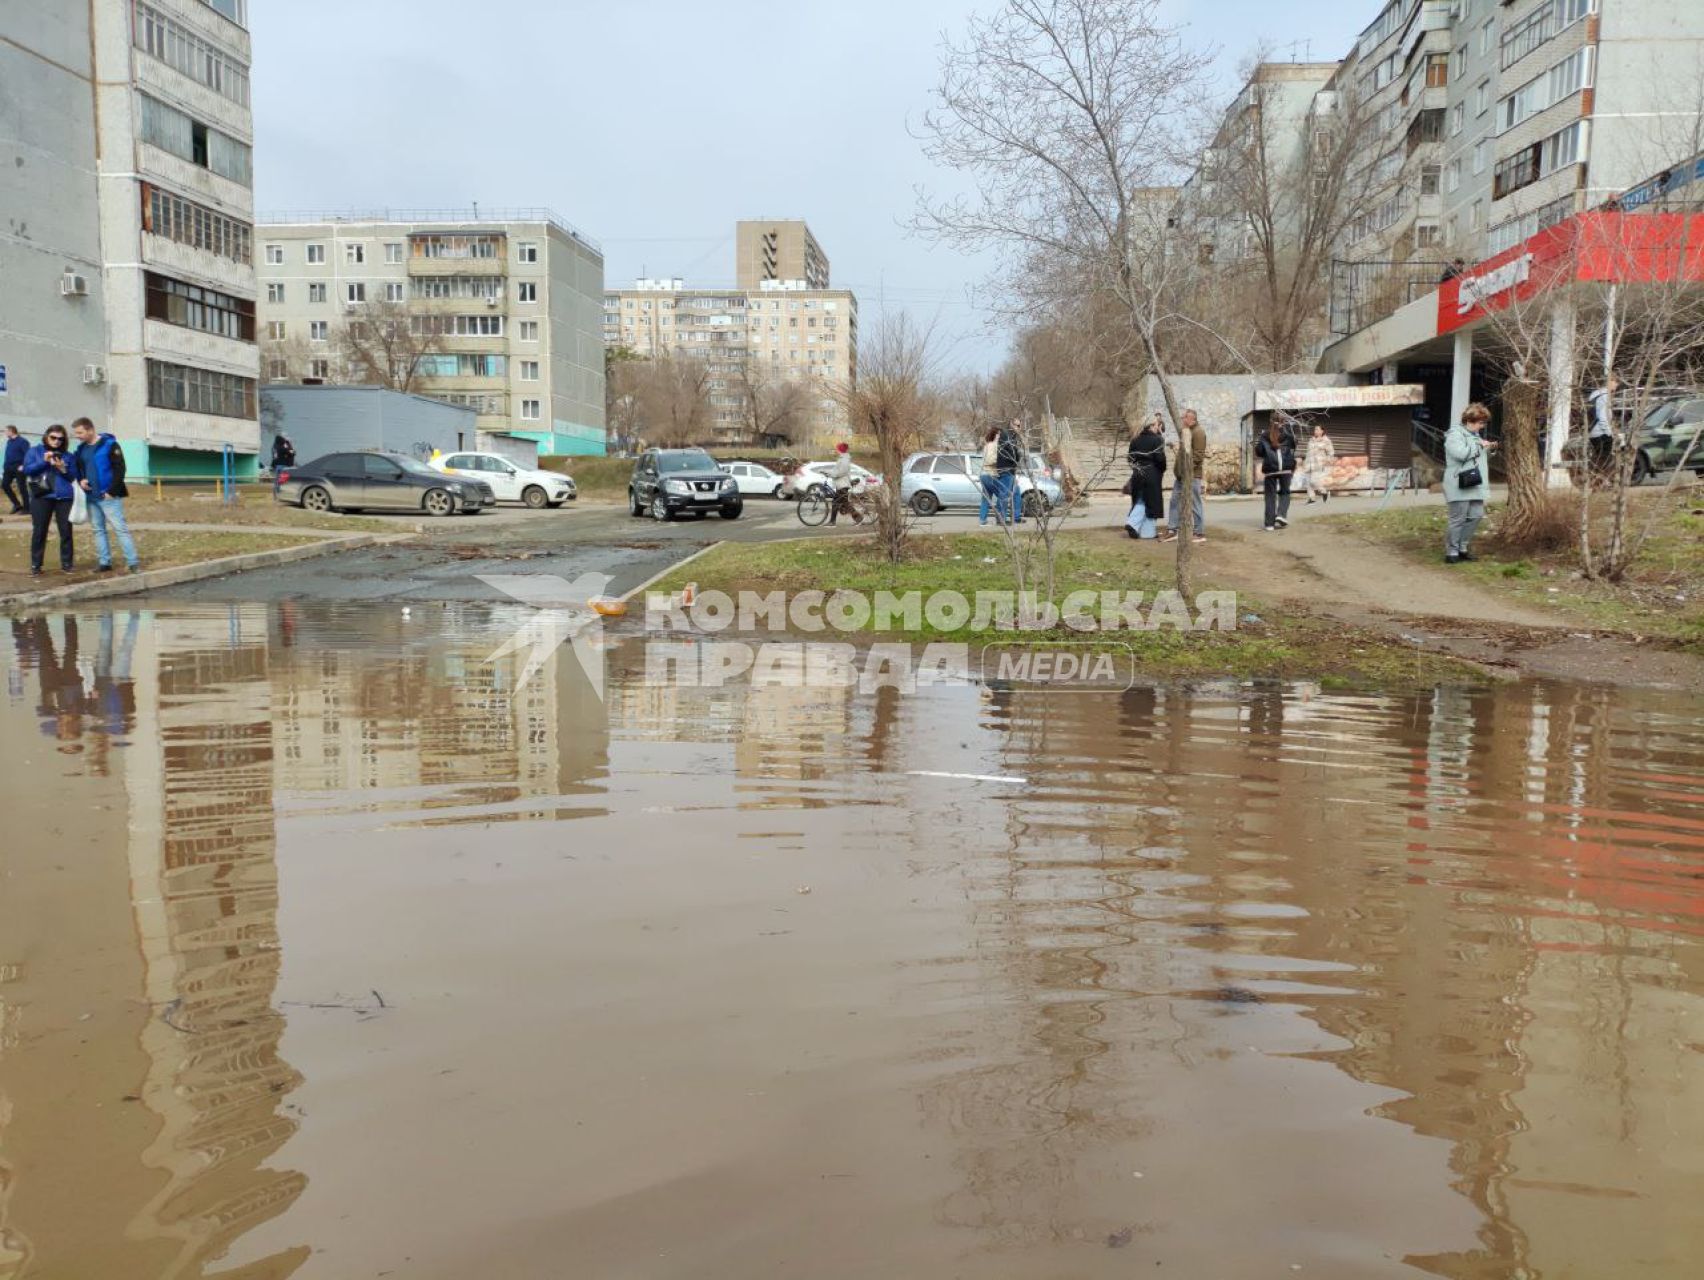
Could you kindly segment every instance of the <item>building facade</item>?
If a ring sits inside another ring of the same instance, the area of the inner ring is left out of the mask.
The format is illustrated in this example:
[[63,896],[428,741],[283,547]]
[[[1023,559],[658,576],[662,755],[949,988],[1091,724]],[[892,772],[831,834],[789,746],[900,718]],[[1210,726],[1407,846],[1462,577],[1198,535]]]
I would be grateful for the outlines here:
[[487,212],[471,210],[269,218],[257,230],[256,262],[261,290],[260,314],[266,381],[353,384],[371,381],[368,373],[343,355],[345,326],[367,323],[384,308],[401,307],[416,332],[432,339],[415,372],[413,392],[475,410],[480,432],[506,432],[538,441],[541,456],[605,453],[604,359],[600,303],[604,289],[602,252],[595,243],[548,211]]
[[258,442],[255,279],[253,262],[252,133],[246,0],[88,0],[52,5],[0,0],[0,85],[0,170],[6,173],[5,221],[0,224],[0,418],[33,436],[48,424],[86,415],[122,440],[132,475],[217,474],[229,453],[239,474],[253,473]]
[[827,256],[803,220],[747,220],[736,223],[736,286],[742,290],[756,290],[780,281],[803,281],[807,288],[828,289],[830,281],[830,265]]

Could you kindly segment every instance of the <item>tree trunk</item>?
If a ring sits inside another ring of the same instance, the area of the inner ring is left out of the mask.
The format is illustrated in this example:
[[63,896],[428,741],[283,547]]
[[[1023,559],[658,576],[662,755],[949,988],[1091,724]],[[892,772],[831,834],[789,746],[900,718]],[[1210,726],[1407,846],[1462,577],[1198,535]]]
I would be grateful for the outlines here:
[[1535,531],[1547,497],[1545,470],[1538,451],[1539,390],[1534,384],[1517,378],[1509,381],[1503,389],[1504,422],[1503,441],[1508,499],[1502,525],[1502,536],[1518,546]]

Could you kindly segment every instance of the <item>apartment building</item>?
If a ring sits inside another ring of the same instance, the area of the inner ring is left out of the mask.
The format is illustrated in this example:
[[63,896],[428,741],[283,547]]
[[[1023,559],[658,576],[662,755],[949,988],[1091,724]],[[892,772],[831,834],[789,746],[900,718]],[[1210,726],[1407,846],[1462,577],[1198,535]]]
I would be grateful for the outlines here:
[[344,328],[369,322],[388,305],[404,307],[415,333],[432,340],[417,369],[413,392],[476,410],[478,431],[508,433],[536,440],[541,456],[606,452],[602,323],[603,255],[596,243],[547,210],[480,211],[476,209],[291,215],[264,218],[257,230],[257,270],[262,293],[259,311],[268,382],[356,383],[370,380],[370,372],[340,356]]
[[742,290],[755,290],[780,281],[802,280],[809,289],[828,289],[830,281],[830,265],[827,256],[803,220],[747,220],[736,223],[736,286]]
[[5,219],[0,227],[0,418],[33,436],[48,424],[87,415],[120,437],[133,476],[217,474],[229,450],[239,473],[252,473],[258,441],[256,327],[247,0],[92,0],[50,5],[7,0],[0,4],[0,86],[0,172],[5,172]]
[[1441,265],[1458,257],[1471,264],[1494,255],[1695,155],[1700,150],[1700,81],[1704,74],[1704,6],[1664,0],[1390,0],[1360,38],[1328,89],[1360,95],[1375,117],[1367,158],[1378,194],[1371,211],[1341,242],[1332,323],[1338,334],[1353,332],[1435,287]]

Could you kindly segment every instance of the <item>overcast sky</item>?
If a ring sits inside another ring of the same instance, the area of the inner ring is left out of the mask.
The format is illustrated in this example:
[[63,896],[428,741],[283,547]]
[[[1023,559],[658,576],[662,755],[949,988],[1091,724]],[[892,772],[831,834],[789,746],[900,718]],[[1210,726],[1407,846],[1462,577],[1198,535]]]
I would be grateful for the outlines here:
[[[950,190],[954,177],[934,171],[907,129],[929,105],[942,31],[960,32],[965,15],[990,0],[460,0],[251,0],[258,207],[261,213],[367,207],[547,206],[603,245],[609,284],[626,284],[641,273],[684,276],[690,286],[726,284],[734,277],[732,226],[741,217],[805,217],[830,257],[835,285],[855,289],[868,324],[882,299],[939,321],[952,367],[990,368],[1006,346],[970,298],[989,265],[921,242],[902,230],[919,186]],[[1337,59],[1376,12],[1379,0],[1168,0],[1174,18],[1219,54],[1228,98],[1239,62],[1258,44],[1298,43],[1297,58]]]

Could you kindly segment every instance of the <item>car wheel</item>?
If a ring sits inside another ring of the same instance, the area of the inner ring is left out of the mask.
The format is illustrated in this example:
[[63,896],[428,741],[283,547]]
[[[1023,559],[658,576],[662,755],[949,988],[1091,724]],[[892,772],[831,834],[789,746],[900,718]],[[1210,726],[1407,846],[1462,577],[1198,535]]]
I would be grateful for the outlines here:
[[427,513],[435,517],[446,517],[454,513],[456,504],[448,491],[441,489],[431,489],[423,496],[422,507]]
[[660,522],[667,522],[673,519],[673,515],[669,510],[663,497],[659,494],[652,498],[649,510],[652,518]]
[[913,511],[920,516],[930,516],[938,512],[941,508],[941,504],[936,494],[925,490],[915,493],[910,504]]
[[1030,518],[1037,518],[1042,514],[1045,508],[1045,502],[1041,494],[1037,491],[1032,489],[1024,495],[1021,506],[1023,515]]
[[548,503],[547,495],[540,486],[529,486],[523,491],[522,500],[525,506],[533,510],[543,509]]
[[724,520],[736,520],[742,515],[743,509],[743,504],[734,504],[723,506],[719,513]]
[[1650,476],[1653,470],[1651,462],[1647,454],[1642,450],[1635,455],[1631,476],[1631,484],[1636,485],[1643,484]]
[[318,513],[329,513],[334,511],[329,492],[322,487],[316,485],[307,487],[303,492],[300,500],[302,508],[308,511]]
[[630,515],[635,518],[643,516],[646,512],[645,506],[639,499],[635,490],[630,488],[629,495]]
[[779,500],[783,499],[783,485],[778,483],[773,489],[770,496],[774,499]]

